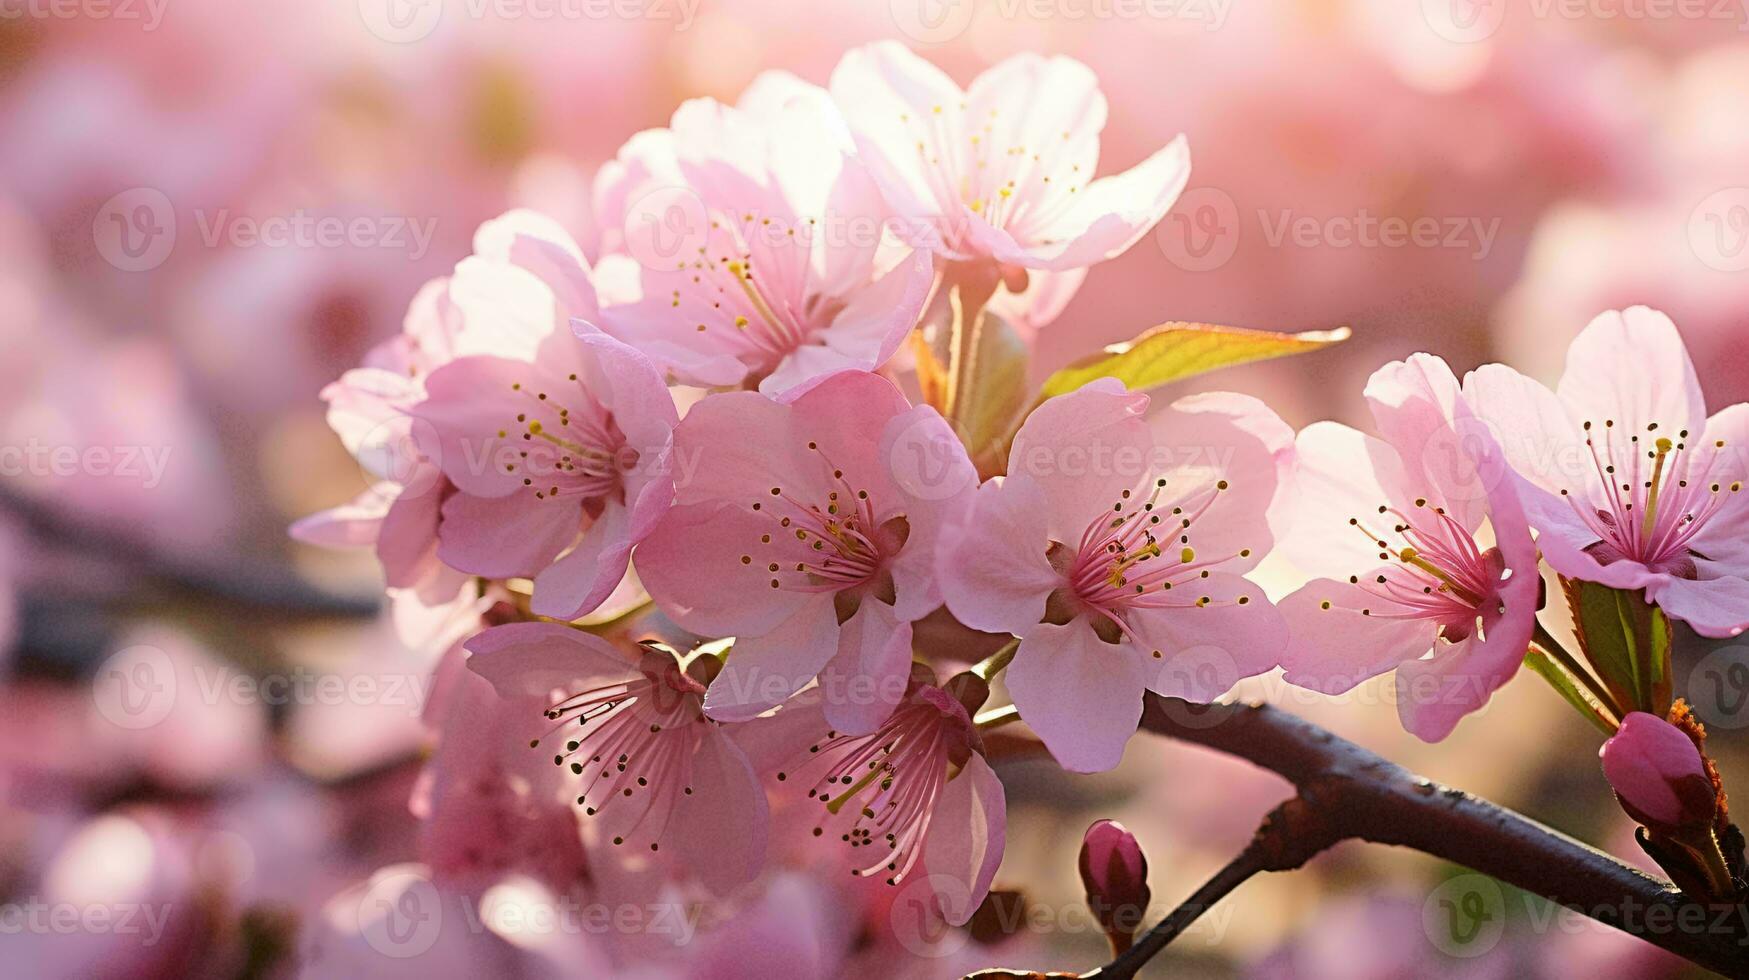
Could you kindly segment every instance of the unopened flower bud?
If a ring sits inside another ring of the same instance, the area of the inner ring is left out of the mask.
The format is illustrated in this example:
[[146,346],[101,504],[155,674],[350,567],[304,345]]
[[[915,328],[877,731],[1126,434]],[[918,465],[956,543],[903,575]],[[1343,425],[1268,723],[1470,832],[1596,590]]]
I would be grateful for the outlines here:
[[1603,770],[1624,810],[1653,832],[1674,836],[1683,831],[1708,827],[1714,819],[1717,803],[1716,790],[1697,747],[1685,732],[1650,713],[1634,712],[1625,716],[1618,732],[1603,745],[1599,753]]
[[1079,870],[1091,910],[1117,950],[1128,949],[1152,896],[1146,882],[1147,864],[1145,856],[1135,837],[1121,824],[1110,820],[1098,820],[1086,832],[1079,857]]

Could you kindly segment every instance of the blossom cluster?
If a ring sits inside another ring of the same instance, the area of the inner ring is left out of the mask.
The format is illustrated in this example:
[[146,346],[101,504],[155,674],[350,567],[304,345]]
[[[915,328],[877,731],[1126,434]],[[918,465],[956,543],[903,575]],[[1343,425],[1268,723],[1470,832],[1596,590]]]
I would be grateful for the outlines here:
[[[451,881],[489,882],[511,873],[633,897],[675,887],[722,898],[783,867],[838,867],[873,889],[921,886],[947,923],[965,924],[988,893],[1004,852],[1005,797],[986,734],[1018,716],[1066,770],[1095,773],[1118,764],[1149,694],[1210,703],[1243,679],[1281,668],[1288,682],[1332,694],[1394,669],[1403,726],[1424,740],[1441,740],[1515,674],[1539,634],[1543,573],[1634,591],[1705,636],[1732,636],[1749,624],[1747,407],[1709,415],[1671,321],[1644,307],[1601,316],[1580,336],[1554,392],[1500,364],[1459,377],[1426,353],[1380,368],[1366,387],[1373,433],[1325,421],[1297,432],[1257,398],[1218,391],[1160,404],[1111,375],[1039,401],[992,441],[970,437],[979,331],[1054,319],[1091,265],[1124,252],[1161,220],[1187,182],[1189,153],[1178,139],[1123,174],[1095,178],[1106,104],[1089,69],[1065,58],[1013,57],[964,88],[898,45],[880,44],[848,53],[823,89],[781,73],[762,74],[733,106],[698,98],[627,142],[593,186],[600,253],[592,256],[555,220],[519,209],[481,227],[471,255],[416,296],[401,333],[325,391],[332,426],[377,481],[362,497],[295,527],[305,541],[374,546],[396,605],[456,625],[428,717],[440,741],[415,805],[427,825],[425,861]],[[597,628],[647,604],[696,640],[686,650]],[[1266,593],[1255,572],[1276,551],[1309,579],[1284,597]],[[951,348],[945,401],[927,376],[938,346]]]

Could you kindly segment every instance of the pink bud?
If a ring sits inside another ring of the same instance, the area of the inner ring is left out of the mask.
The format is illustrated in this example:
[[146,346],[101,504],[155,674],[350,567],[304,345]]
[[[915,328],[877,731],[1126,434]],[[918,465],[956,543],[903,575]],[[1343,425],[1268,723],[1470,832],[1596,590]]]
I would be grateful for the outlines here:
[[1090,908],[1115,945],[1125,948],[1138,927],[1152,896],[1146,882],[1147,865],[1144,853],[1133,835],[1118,822],[1100,819],[1087,830],[1079,857],[1079,868]]
[[1624,718],[1619,731],[1602,746],[1599,753],[1602,767],[1624,810],[1649,829],[1669,835],[1685,828],[1702,828],[1712,823],[1716,808],[1716,792],[1698,749],[1686,733],[1656,716],[1635,711]]

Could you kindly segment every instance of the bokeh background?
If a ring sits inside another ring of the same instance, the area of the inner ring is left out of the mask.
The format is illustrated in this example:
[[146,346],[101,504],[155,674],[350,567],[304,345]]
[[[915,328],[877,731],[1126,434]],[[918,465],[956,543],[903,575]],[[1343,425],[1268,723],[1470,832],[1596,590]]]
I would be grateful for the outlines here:
[[[846,48],[882,37],[903,40],[964,82],[1016,50],[1070,54],[1095,68],[1111,105],[1101,170],[1123,169],[1183,131],[1194,155],[1190,189],[1153,236],[1094,271],[1064,314],[1037,334],[1035,373],[1169,319],[1287,330],[1352,326],[1354,339],[1333,353],[1228,371],[1197,383],[1262,395],[1296,426],[1327,417],[1364,424],[1359,389],[1374,367],[1419,349],[1443,355],[1460,371],[1499,358],[1552,382],[1569,339],[1598,311],[1643,302],[1669,311],[1685,334],[1714,409],[1749,394],[1749,3],[1561,0],[771,0],[0,0],[0,858],[0,960],[12,976],[282,975],[374,870],[418,858],[411,798],[432,736],[418,716],[437,652],[389,622],[371,557],[302,548],[285,535],[290,520],[355,496],[365,479],[326,426],[317,391],[395,330],[417,286],[460,260],[478,223],[516,204],[553,214],[590,248],[589,179],[626,138],[699,94],[731,101],[759,70],[779,67],[821,83]],[[1683,975],[1683,967],[1644,945],[1417,855],[1347,844],[1300,873],[1251,882],[1153,966],[1153,975],[1304,977]],[[999,888],[1023,889],[1043,925],[917,968],[919,978],[979,964],[1090,968],[1104,942],[1060,913],[1078,905],[1074,842],[1095,817],[1123,819],[1149,849],[1157,915],[1233,854],[1287,786],[1243,763],[1190,747],[1138,738],[1117,772],[1071,779],[1046,762],[1005,765],[1012,826]],[[1643,862],[1595,764],[1597,734],[1527,673],[1439,746],[1401,732],[1387,682],[1332,700],[1253,680],[1241,693],[1272,699],[1427,775],[1504,802],[1621,856]],[[1704,709],[1728,778],[1749,779],[1740,696]],[[488,936],[445,955],[459,970],[531,970]],[[1719,694],[1721,656],[1687,637],[1677,679]],[[1444,912],[1474,892],[1487,901],[1481,941],[1454,942]],[[156,940],[92,919],[139,904],[167,912]],[[79,910],[81,926],[46,925],[19,912],[31,902]],[[406,965],[378,957],[356,975],[397,975]],[[1435,231],[1402,241],[1393,222]]]

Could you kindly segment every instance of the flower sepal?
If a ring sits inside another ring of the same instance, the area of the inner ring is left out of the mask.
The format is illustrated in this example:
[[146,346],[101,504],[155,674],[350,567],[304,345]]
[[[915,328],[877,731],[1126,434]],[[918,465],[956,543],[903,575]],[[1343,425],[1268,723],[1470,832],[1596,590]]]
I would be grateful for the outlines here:
[[1561,577],[1561,583],[1570,608],[1581,654],[1602,681],[1621,713],[1642,712],[1662,718],[1671,712],[1673,691],[1670,657],[1672,634],[1670,622],[1661,609],[1649,603],[1644,592],[1623,590],[1596,583]]

